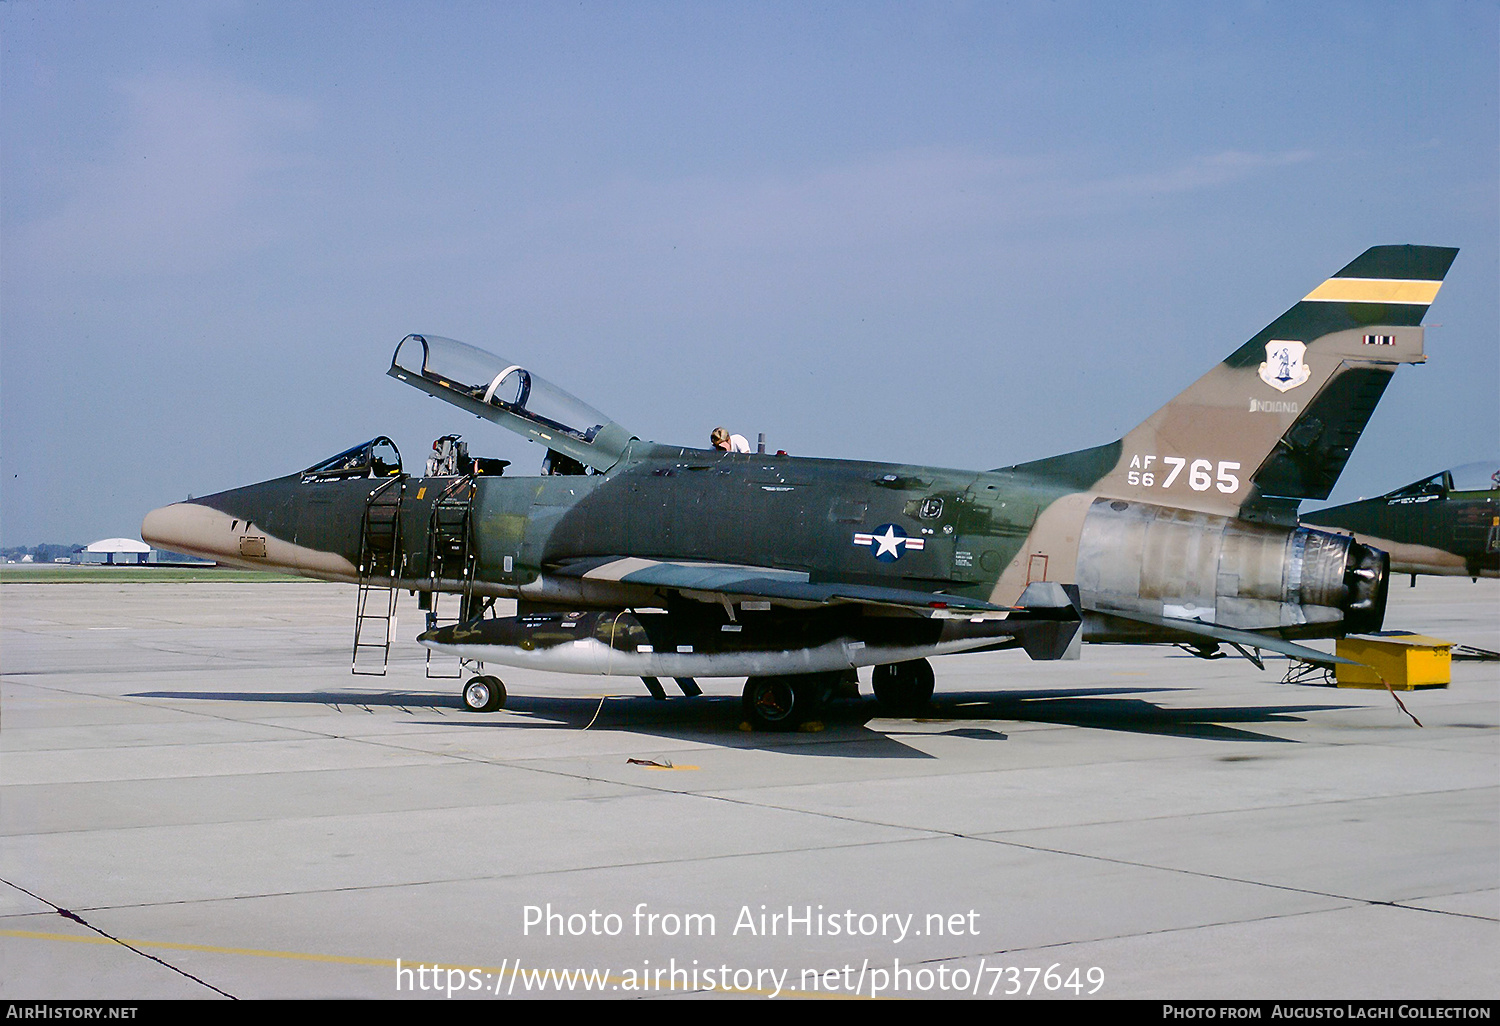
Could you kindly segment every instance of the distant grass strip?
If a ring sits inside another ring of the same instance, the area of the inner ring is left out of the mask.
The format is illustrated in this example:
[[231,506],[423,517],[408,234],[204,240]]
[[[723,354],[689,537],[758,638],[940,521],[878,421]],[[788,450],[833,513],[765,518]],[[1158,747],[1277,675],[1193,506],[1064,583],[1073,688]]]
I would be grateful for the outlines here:
[[26,564],[2,564],[0,568],[0,584],[133,583],[213,583],[234,582],[257,583],[310,581],[310,579],[284,573],[220,567],[197,567],[101,566],[60,565],[44,569]]

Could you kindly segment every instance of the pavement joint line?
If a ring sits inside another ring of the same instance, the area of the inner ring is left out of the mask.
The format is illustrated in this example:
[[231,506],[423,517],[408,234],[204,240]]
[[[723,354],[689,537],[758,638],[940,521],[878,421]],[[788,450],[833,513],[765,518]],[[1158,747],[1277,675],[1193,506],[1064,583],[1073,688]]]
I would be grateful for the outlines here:
[[[964,840],[995,844],[1032,851],[1162,872],[1302,894],[1367,905],[1380,905],[1427,913],[1492,922],[1498,921],[1493,917],[1408,906],[1398,901],[1365,898],[1353,895],[1344,895],[1307,888],[1147,863],[1094,854],[1020,843],[1015,841],[929,827],[929,833]],[[861,818],[824,812],[813,812],[710,795],[731,803],[762,809],[772,808],[841,821],[899,829],[918,829]]]
[[[0,928],[0,936],[77,943],[107,944],[113,942],[135,947],[325,963],[395,968],[401,959],[333,955],[139,939],[119,939],[104,937],[82,937],[75,935]],[[988,951],[933,957],[912,961],[911,965],[926,965],[971,960],[976,957],[1007,956],[1017,952],[1050,950],[1148,937],[1190,933],[1224,927],[1324,915],[1357,907],[1366,903],[1356,900],[1336,909],[1312,909],[1239,918],[1044,943],[1001,948]],[[502,975],[517,973],[515,968],[450,964],[438,961],[431,964],[467,972],[475,970]],[[427,965],[427,960],[409,960],[415,965]],[[613,976],[606,982],[618,982]]]
[[[1138,817],[1129,821],[1150,822],[1165,822],[1247,814],[1284,809],[1306,809],[1366,802],[1465,794],[1495,789],[1496,785],[1480,785],[1474,787],[1339,799],[1280,806],[1249,806],[1241,808],[1207,810],[1179,815]],[[938,827],[926,827],[908,824],[893,824],[870,820],[851,820],[859,823],[917,832],[933,837],[950,836],[982,841],[1022,844],[1008,841],[1004,835],[1059,829],[1084,829],[1116,825],[1122,820],[1096,820],[1043,827],[1023,827],[972,835],[955,834]],[[0,832],[0,839],[31,837],[51,837],[73,834],[164,829],[177,827],[183,824],[163,823],[106,828],[84,827],[75,829],[10,833]],[[437,812],[476,808],[492,808],[494,803],[451,805],[419,810],[397,809],[355,814],[362,816],[408,814],[414,811]],[[847,845],[815,846],[777,850],[777,853],[831,850],[844,847],[860,847],[868,844],[897,843],[925,838],[902,838],[889,841],[853,842]],[[595,802],[638,796],[626,794],[608,795],[583,795],[555,800],[561,802]],[[750,807],[820,816],[826,814],[813,810],[751,802],[746,802]],[[244,825],[259,822],[282,822],[284,817],[272,819],[243,818],[209,821],[219,825]],[[656,860],[645,863],[621,863],[609,868],[643,865],[671,865],[701,860],[694,858],[675,860]],[[712,792],[665,790],[658,793],[675,794],[685,797],[722,797]],[[345,812],[296,817],[305,820],[334,819],[352,815]],[[630,788],[627,783],[588,777],[594,783],[616,783],[623,788]],[[0,795],[5,787],[52,786],[57,785],[0,785]],[[182,778],[168,777],[164,778],[141,778],[148,780],[173,780]],[[471,878],[456,878],[452,880],[429,881],[439,883]],[[324,772],[320,770],[300,770],[292,772]],[[705,856],[703,860],[727,856]],[[249,776],[259,776],[264,774],[231,774]],[[483,877],[483,879],[502,879],[507,877]],[[86,781],[80,783],[91,784],[98,782]],[[1052,849],[1036,848],[1042,852]]]
[[[1107,856],[1022,843],[1018,841],[932,828],[933,833],[958,839],[995,844],[1048,854],[1077,858],[1173,874],[1214,880],[1303,894],[1368,905],[1381,905],[1428,913],[1493,922],[1498,921],[1494,917],[1409,906],[1396,901],[1365,898],[1353,895],[1345,895],[1288,885],[1134,861]],[[807,813],[832,819],[869,825],[892,827],[896,825],[872,820],[824,812],[820,813]],[[739,804],[760,808],[784,808],[740,800]]]
[[[932,840],[945,835],[933,833],[928,836],[852,842],[830,845],[803,846],[765,851],[741,851],[673,859],[656,859],[598,864],[565,868],[423,880],[413,880],[334,887],[310,888],[288,891],[230,894],[219,896],[132,903],[128,904],[84,906],[84,910],[93,912],[206,904],[230,901],[305,897],[330,894],[369,892],[407,888],[433,887],[489,881],[517,880],[613,870],[681,866],[744,858],[811,853],[816,854]],[[0,914],[0,921],[8,917]]]
[[[985,951],[930,957],[912,961],[911,965],[926,965],[971,960],[977,957],[1008,956],[1018,952],[1044,951],[1158,936],[1189,933],[1217,928],[1325,915],[1359,907],[1365,902],[1353,901],[1339,908],[1313,909],[1221,920],[1210,922],[1072,939],[1038,944],[1020,945]],[[119,943],[131,948],[152,948],[214,954],[223,954],[313,962],[395,968],[400,959],[333,955],[152,940],[134,938],[88,937],[39,931],[0,929],[0,937],[94,944]],[[467,972],[475,970],[501,975],[518,972],[515,968],[450,964],[438,961],[431,964]],[[414,965],[427,965],[426,961],[408,960]]]
[[[432,758],[521,770],[597,784],[609,784],[647,792],[705,798],[756,807],[843,820],[865,824],[920,831],[928,828],[904,826],[810,810],[738,799],[722,793],[694,791],[649,784],[644,781],[627,781],[568,771],[557,768],[534,765],[535,760],[515,761],[503,761],[469,752],[435,752],[427,748],[376,738],[336,734],[285,725],[282,729],[306,735],[307,739],[340,740]],[[280,726],[265,724],[258,720],[243,720],[195,710],[181,710],[190,714],[240,724],[253,723],[260,726]],[[261,739],[249,742],[210,742],[239,744],[282,743],[292,739]],[[1322,804],[1342,804],[1351,800],[1371,800],[1367,799],[1341,799],[1336,801],[1307,803],[1297,807],[1312,807]],[[971,773],[960,770],[950,774],[934,774],[928,779],[940,779],[945,776],[963,776]],[[997,843],[1009,843],[996,838],[984,838],[976,835],[968,839],[993,841]],[[1425,793],[1461,793],[1474,788]],[[1406,797],[1404,795],[1376,796],[1376,798]],[[930,828],[930,832],[949,833],[938,828]],[[1252,809],[1231,810],[1237,812],[1256,811]],[[955,833],[949,835],[959,837],[969,836]],[[137,700],[127,704],[140,704]]]
[[[1495,789],[1500,785],[1484,784],[1470,787],[1460,787],[1428,791],[1415,791],[1346,798],[1336,798],[1292,804],[1272,805],[1254,805],[1169,815],[1131,817],[1131,822],[1164,822],[1197,819],[1203,817],[1237,815],[1260,812],[1272,812],[1285,809],[1312,809],[1324,806],[1335,806],[1364,802],[1397,800],[1407,798],[1427,798],[1446,795],[1462,795]],[[1042,829],[1075,829],[1116,825],[1124,820],[1094,820],[1047,827],[1017,828],[974,835],[980,839],[997,839],[1004,834]]]
[[[79,915],[44,898],[11,881],[0,878],[0,882],[21,892],[36,900],[52,907],[55,913],[88,929],[99,935],[99,938],[86,938],[92,943],[111,943],[121,946],[221,995],[232,1000],[237,1000],[235,996],[179,967],[153,955],[141,950],[130,941],[115,937],[84,919]],[[0,931],[0,934],[8,934],[12,931]]]
[[[1177,875],[1307,895],[1364,906],[1382,906],[1435,915],[1496,923],[1495,917],[1426,908],[1393,900],[1366,898],[1271,882],[1154,864],[1090,853],[1022,843],[1018,841],[932,828],[916,828],[843,815],[798,809],[718,796],[645,786],[643,790],[716,800],[744,807],[795,813],[839,821],[922,833],[927,836],[888,839],[831,846],[809,846],[766,852],[741,852],[687,859],[659,860],[580,867],[555,872],[568,873],[660,865],[681,865],[754,855],[779,855],[920,842],[943,837],[990,844],[1070,858],[1075,858]],[[136,907],[269,897],[285,897],[310,894],[341,893],[415,886],[430,886],[486,880],[512,879],[551,874],[520,873],[428,881],[411,881],[363,886],[198,899],[188,902],[159,902]]]
[[[1341,906],[1325,909],[1309,909],[1215,921],[1210,923],[1193,924],[1146,929],[1131,933],[1123,933],[1004,948],[989,952],[976,952],[982,956],[1006,956],[1019,952],[1040,951],[1086,945],[1130,940],[1139,938],[1189,933],[1217,928],[1327,915],[1361,907],[1362,902],[1351,902]],[[924,963],[956,960],[950,957],[926,959]],[[965,955],[956,957],[969,958]]]
[[351,956],[323,955],[307,953],[221,946],[130,938],[114,938],[107,935],[98,937],[14,929],[0,929],[0,936],[13,938],[46,940],[100,945],[114,943],[136,948],[150,948],[205,953],[241,955],[357,965],[394,966],[396,959],[379,959]]
[[[359,965],[395,969],[404,961],[414,968],[432,965],[435,970],[488,973],[498,978],[539,973],[545,979],[556,979],[557,972],[570,973],[575,969],[560,970],[539,966],[522,969],[518,960],[515,966],[481,966],[435,961],[331,955],[138,939],[113,941],[120,944],[197,953],[222,954],[334,964]],[[110,940],[66,934],[0,929],[0,937],[56,941],[68,943],[107,944]],[[645,992],[654,995],[677,993],[722,993],[746,996],[771,996],[773,992],[762,989],[717,987],[652,988]],[[872,1000],[859,995],[798,990],[787,988],[779,992],[789,996],[837,1000]],[[617,992],[620,984],[630,982],[627,977],[610,975],[599,978],[601,985],[608,984]],[[925,961],[945,961],[969,956],[951,956],[951,958]],[[444,989],[434,985],[432,989],[435,993]],[[577,993],[570,987],[565,993]]]
[[1172,874],[1241,884],[1321,897],[1368,906],[1381,906],[1445,916],[1489,922],[1500,922],[1496,917],[1426,908],[1407,904],[1400,900],[1366,898],[1265,881],[1260,881],[1190,869],[1155,865],[1103,855],[1068,851],[1004,840],[956,834],[971,840],[985,841],[1043,853],[1056,854],[1135,868],[1151,869]]

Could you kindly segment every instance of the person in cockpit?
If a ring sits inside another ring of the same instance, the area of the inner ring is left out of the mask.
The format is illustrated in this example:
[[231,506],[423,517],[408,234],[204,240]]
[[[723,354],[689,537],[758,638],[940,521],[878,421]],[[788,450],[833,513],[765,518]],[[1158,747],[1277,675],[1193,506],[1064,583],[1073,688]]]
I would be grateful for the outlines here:
[[563,453],[549,449],[543,461],[541,472],[542,476],[579,476],[589,474],[589,469],[579,461]]
[[711,443],[713,448],[726,452],[733,452],[748,453],[750,450],[747,439],[742,435],[729,433],[726,428],[720,426],[713,429],[711,433]]

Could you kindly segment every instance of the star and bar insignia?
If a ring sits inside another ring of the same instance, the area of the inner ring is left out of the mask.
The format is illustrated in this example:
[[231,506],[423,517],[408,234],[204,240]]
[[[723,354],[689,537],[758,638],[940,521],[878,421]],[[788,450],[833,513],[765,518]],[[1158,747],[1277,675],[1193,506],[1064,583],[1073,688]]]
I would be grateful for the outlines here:
[[901,558],[903,551],[921,551],[925,546],[925,538],[908,536],[902,528],[894,524],[887,524],[879,526],[871,533],[856,532],[853,537],[853,545],[860,547],[869,547],[877,560],[884,562],[893,562]]

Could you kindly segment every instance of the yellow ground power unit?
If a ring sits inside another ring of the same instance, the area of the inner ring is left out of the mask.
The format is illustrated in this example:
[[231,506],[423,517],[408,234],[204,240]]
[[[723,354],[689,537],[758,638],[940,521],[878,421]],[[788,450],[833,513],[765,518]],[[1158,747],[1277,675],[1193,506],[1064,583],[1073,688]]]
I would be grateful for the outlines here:
[[1445,687],[1451,682],[1451,652],[1454,642],[1408,633],[1391,633],[1378,635],[1357,635],[1339,639],[1335,654],[1365,665],[1336,664],[1335,681],[1339,687],[1382,688],[1381,677],[1394,689],[1410,690],[1429,687]]

